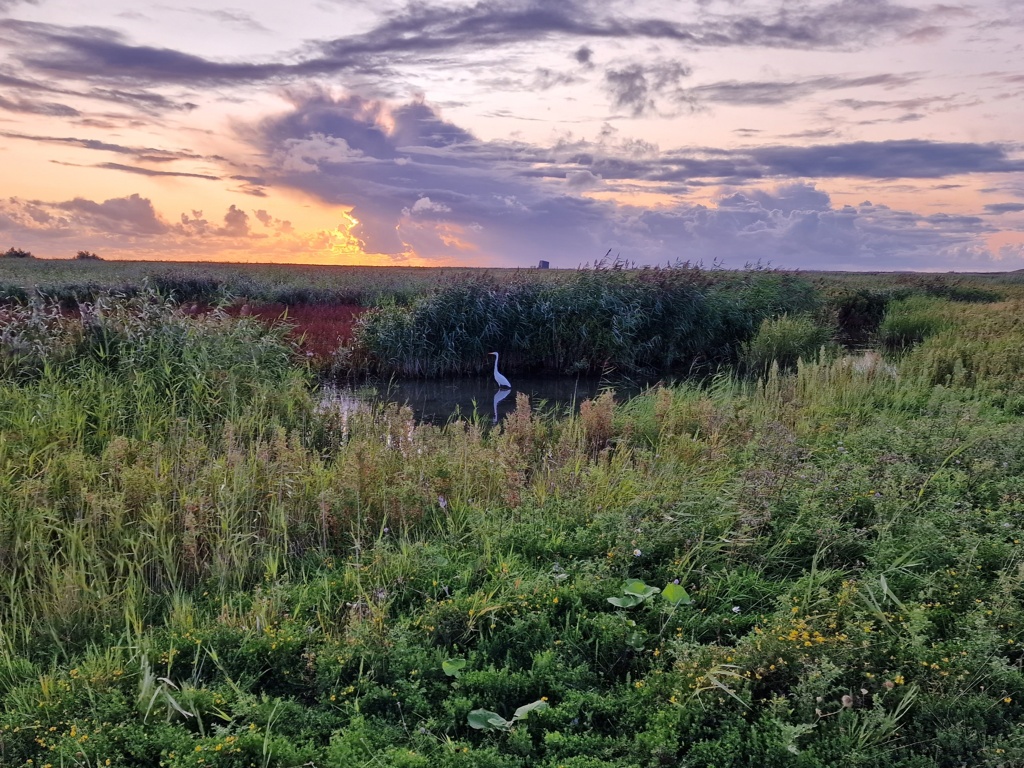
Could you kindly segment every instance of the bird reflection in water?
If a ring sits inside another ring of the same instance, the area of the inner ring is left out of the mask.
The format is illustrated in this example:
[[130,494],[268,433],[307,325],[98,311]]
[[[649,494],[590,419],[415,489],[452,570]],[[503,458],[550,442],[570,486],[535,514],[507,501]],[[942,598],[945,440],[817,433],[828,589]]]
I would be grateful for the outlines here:
[[499,420],[498,409],[498,404],[510,395],[512,391],[510,388],[503,388],[494,393],[493,401],[494,423],[497,424]]

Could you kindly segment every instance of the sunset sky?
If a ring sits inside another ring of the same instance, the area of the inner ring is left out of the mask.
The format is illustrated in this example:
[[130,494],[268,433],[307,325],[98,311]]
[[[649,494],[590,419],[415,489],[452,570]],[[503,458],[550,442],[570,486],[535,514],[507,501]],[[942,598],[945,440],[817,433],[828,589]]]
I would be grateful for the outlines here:
[[541,258],[563,268],[593,262],[608,252],[641,265],[686,260],[737,268],[751,262],[803,269],[983,271],[1024,267],[1024,1],[996,0],[932,3],[879,0],[511,0],[402,2],[333,0],[141,4],[125,0],[0,0],[0,251],[15,245],[43,257],[68,257],[85,248],[106,258],[400,265],[531,266]]

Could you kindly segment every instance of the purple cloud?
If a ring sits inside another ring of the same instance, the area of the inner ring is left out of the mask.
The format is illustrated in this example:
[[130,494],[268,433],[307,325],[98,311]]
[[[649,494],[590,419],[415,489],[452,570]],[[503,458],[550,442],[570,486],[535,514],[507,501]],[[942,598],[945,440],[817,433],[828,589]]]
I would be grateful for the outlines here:
[[168,228],[166,224],[158,218],[151,201],[135,193],[128,197],[109,199],[101,203],[82,198],[56,204],[55,208],[70,213],[79,221],[89,227],[119,234],[138,236],[164,235]]
[[[399,256],[411,252],[441,260],[480,259],[511,265],[546,259],[559,266],[573,266],[596,258],[610,247],[643,264],[679,258],[740,266],[750,260],[808,268],[828,262],[850,268],[948,268],[954,258],[970,258],[975,268],[984,268],[984,236],[992,231],[980,216],[920,215],[876,205],[836,208],[823,188],[799,179],[858,178],[939,178],[967,173],[1012,173],[1023,165],[999,145],[916,141],[861,142],[805,147],[774,146],[749,149],[658,152],[652,147],[570,142],[546,149],[509,142],[484,142],[447,120],[423,101],[393,106],[352,96],[340,99],[311,90],[292,94],[293,110],[252,127],[247,136],[268,158],[262,173],[273,184],[298,188],[330,204],[352,206],[366,250]],[[736,188],[707,206],[683,202],[652,210],[585,196],[588,190],[626,191],[639,180],[667,194],[685,195],[690,187],[727,183]]]
[[996,215],[1008,213],[1024,212],[1024,203],[1005,202],[1005,203],[986,204],[984,207],[987,213]]
[[[611,13],[607,5],[593,0],[566,0],[556,4],[538,0],[510,3],[499,0],[484,0],[468,6],[432,6],[413,2],[365,33],[312,43],[301,51],[274,61],[219,61],[167,48],[133,44],[114,30],[86,26],[70,27],[14,20],[0,21],[0,28],[22,40],[14,55],[30,69],[79,79],[181,85],[296,79],[347,72],[386,74],[401,62],[422,65],[427,56],[502,48],[552,39],[589,41],[606,39],[680,43],[695,47],[763,47],[793,49],[854,49],[885,36],[908,37],[926,25],[935,26],[936,12],[884,0],[838,0],[816,7],[788,8],[774,12],[737,12],[681,21],[671,14],[655,15]],[[584,41],[573,56],[584,66],[591,64],[592,49]]]

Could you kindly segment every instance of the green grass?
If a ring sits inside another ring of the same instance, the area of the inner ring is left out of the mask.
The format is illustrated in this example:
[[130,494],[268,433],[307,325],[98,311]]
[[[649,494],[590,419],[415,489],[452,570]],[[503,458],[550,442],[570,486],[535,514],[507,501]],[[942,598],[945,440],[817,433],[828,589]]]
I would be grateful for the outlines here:
[[[14,766],[449,766],[998,766],[1024,763],[1024,561],[1023,300],[1011,297],[999,304],[936,301],[928,306],[943,324],[887,367],[836,356],[748,380],[726,371],[701,384],[660,387],[619,406],[606,394],[566,418],[532,413],[524,400],[498,430],[467,422],[427,427],[396,406],[347,414],[317,410],[311,379],[284,335],[244,318],[191,315],[152,295],[101,301],[80,317],[39,305],[3,309],[0,419],[0,764]],[[526,717],[512,722],[516,709],[540,702]]]

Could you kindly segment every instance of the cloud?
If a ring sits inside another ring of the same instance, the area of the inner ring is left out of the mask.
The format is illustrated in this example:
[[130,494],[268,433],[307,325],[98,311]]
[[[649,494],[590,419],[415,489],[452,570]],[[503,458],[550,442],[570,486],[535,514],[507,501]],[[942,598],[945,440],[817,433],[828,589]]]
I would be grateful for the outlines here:
[[119,171],[151,177],[179,177],[194,178],[217,181],[221,178],[213,175],[195,173],[162,171],[110,162],[98,164],[91,167]]
[[548,90],[555,87],[569,85],[580,82],[580,78],[570,73],[558,72],[544,67],[540,67],[535,71],[533,80],[531,84],[531,90]]
[[588,170],[577,170],[573,171],[569,171],[565,174],[566,184],[569,188],[575,191],[581,191],[595,188],[601,185],[602,181],[601,177]]
[[69,27],[42,23],[7,20],[0,22],[0,29],[16,39],[18,44],[13,57],[32,70],[59,75],[73,79],[94,79],[122,83],[165,83],[194,85],[205,82],[255,81],[272,79],[290,71],[293,65],[274,63],[218,62],[172,49],[129,44],[123,34],[110,29],[83,26]]
[[217,233],[233,237],[247,237],[250,233],[248,216],[243,210],[239,209],[234,205],[231,205],[226,213],[224,217],[224,226]]
[[1004,202],[1006,203],[986,204],[984,207],[987,213],[996,215],[1008,213],[1024,212],[1024,203]]
[[821,92],[866,87],[889,89],[909,85],[920,79],[915,75],[880,74],[871,76],[853,77],[826,76],[789,81],[724,81],[691,87],[680,92],[679,96],[688,102],[705,103],[717,103],[746,106],[759,106],[785,104]]
[[449,213],[453,210],[448,206],[442,203],[433,202],[429,197],[423,197],[416,200],[412,207],[403,209],[403,215],[412,215],[428,213]]
[[229,26],[248,31],[265,32],[271,32],[271,30],[254,19],[251,14],[235,9],[208,9],[193,7],[181,11],[192,16],[205,16],[215,21]]
[[230,176],[230,180],[242,182],[235,190],[251,196],[260,197],[266,197],[265,187],[267,186],[267,181],[264,177],[258,176],[237,174]]
[[0,96],[0,110],[19,113],[32,114],[54,117],[74,117],[81,114],[77,109],[61,103],[41,101],[23,98],[19,98],[12,100]]
[[891,140],[878,142],[861,142],[803,147],[767,146],[749,150],[748,155],[770,175],[813,178],[841,177],[860,178],[906,178],[910,179],[937,178],[966,173],[1006,173],[1024,171],[1024,160],[1010,157],[1006,149],[1000,145],[916,140]]
[[588,45],[582,45],[573,52],[572,56],[579,64],[588,69],[593,67],[593,51]]
[[128,146],[92,139],[68,137],[44,136],[4,131],[0,131],[2,137],[36,142],[79,147],[84,149],[128,155],[141,162],[159,163],[170,162],[178,160],[189,160],[204,159],[201,155],[185,150],[170,150],[147,147]]
[[[680,20],[673,14],[654,15],[644,10],[622,11],[597,0],[565,0],[556,4],[540,0],[484,0],[468,5],[433,5],[413,2],[364,33],[314,42],[271,61],[219,61],[167,48],[134,44],[115,30],[85,26],[72,27],[13,20],[0,21],[0,29],[17,39],[13,56],[29,69],[76,79],[96,79],[110,82],[189,85],[290,80],[301,80],[344,72],[382,75],[401,65],[450,67],[449,57],[461,52],[488,51],[524,44],[534,45],[553,40],[582,40],[574,55],[580,64],[590,64],[591,41],[606,39],[677,43],[693,48],[751,47],[854,50],[883,39],[910,37],[925,27],[934,27],[947,12],[941,8],[924,9],[885,0],[835,0],[816,5],[786,6],[774,12],[754,11],[701,15],[696,19]],[[630,68],[612,70],[612,83],[630,79]],[[629,82],[617,87],[630,93]],[[630,108],[638,101],[627,97]]]
[[254,215],[261,223],[264,227],[273,229],[281,233],[290,233],[294,231],[292,223],[290,221],[278,219],[273,216],[264,209],[254,210]]
[[278,165],[286,171],[317,171],[322,163],[343,163],[360,157],[363,153],[350,147],[344,138],[329,136],[322,133],[314,133],[306,137],[285,140],[282,150],[275,159]]
[[336,55],[419,52],[464,48],[481,49],[523,42],[535,43],[544,37],[625,38],[682,42],[692,46],[709,47],[743,46],[798,48],[826,48],[856,46],[888,34],[908,34],[924,21],[934,21],[940,14],[883,0],[840,0],[815,6],[789,7],[773,12],[707,15],[699,21],[681,21],[669,13],[662,16],[632,14],[598,1],[566,0],[557,4],[536,0],[510,3],[503,0],[484,0],[468,6],[433,6],[411,4],[366,34],[326,44],[323,49]]
[[[794,268],[815,269],[826,263],[830,269],[876,270],[992,269],[1017,267],[1024,263],[1002,264],[984,245],[983,236],[991,230],[977,217],[924,216],[868,203],[857,206],[834,207],[826,193],[809,185],[797,184],[749,193],[735,193],[719,199],[714,206],[683,206],[668,210],[642,211],[633,222],[633,231],[645,233],[647,243],[672,243],[676,256],[699,261],[714,259],[733,267],[757,261]],[[615,249],[649,259],[650,244],[644,254],[642,242],[623,241]]]
[[666,61],[648,65],[633,63],[620,69],[612,68],[607,69],[604,76],[604,87],[610,96],[615,107],[629,111],[635,118],[656,109],[656,99],[665,95],[669,100],[678,102],[683,100],[680,82],[691,74],[691,70],[682,62],[674,61]]
[[88,228],[99,229],[112,233],[134,236],[148,236],[164,234],[167,230],[167,224],[159,219],[150,200],[133,193],[130,197],[109,199],[101,203],[82,198],[76,198],[70,201],[55,204],[53,208],[70,213],[77,222]]
[[[31,111],[23,107],[19,110],[9,105],[25,104],[31,106],[39,102],[24,94],[54,94],[67,97],[106,101],[130,106],[146,113],[157,114],[168,111],[190,111],[198,106],[192,102],[172,99],[165,95],[150,91],[103,87],[95,87],[77,90],[57,87],[47,82],[0,72],[0,84],[13,89],[18,93],[18,102],[7,100],[9,111]],[[49,104],[50,112],[46,113],[32,110],[42,114],[54,114],[58,116],[78,116],[80,111],[64,104]]]
[[[565,140],[548,149],[509,141],[483,141],[449,121],[424,101],[396,104],[311,90],[291,93],[292,108],[251,128],[245,137],[269,159],[263,170],[268,183],[298,189],[332,205],[349,206],[359,223],[355,233],[368,250],[401,259],[411,254],[450,262],[485,254],[489,262],[522,265],[524,252],[563,267],[589,261],[613,247],[642,264],[677,258],[709,261],[726,257],[732,267],[759,260],[807,268],[827,263],[862,269],[955,267],[955,258],[970,258],[972,268],[998,268],[983,244],[990,226],[978,216],[925,215],[873,205],[837,208],[820,184],[829,178],[929,179],[971,173],[1013,173],[1024,165],[1001,145],[916,141],[858,142],[801,147],[781,145],[730,150],[695,149],[660,152],[652,145],[619,140],[612,129],[598,142]],[[660,192],[676,200],[656,209],[635,208],[626,202],[586,196],[597,185],[605,192],[630,191]],[[342,147],[337,155],[306,153],[302,163],[288,167],[272,161],[309,140],[317,147]],[[684,201],[692,186],[730,184],[709,206]]]
[[709,148],[688,148],[638,156],[608,151],[567,153],[560,164],[550,155],[546,158],[548,165],[531,168],[527,173],[543,177],[564,178],[567,162],[600,175],[608,182],[619,180],[671,185],[681,183],[697,184],[718,183],[740,184],[761,179],[825,179],[829,178],[906,179],[937,179],[964,174],[985,173],[1011,174],[1024,170],[1024,161],[1001,145],[913,140],[876,141],[810,145],[772,145],[728,150]]
[[235,205],[228,207],[219,225],[208,221],[200,209],[180,214],[177,221],[170,222],[158,213],[148,198],[134,194],[99,202],[80,197],[65,201],[52,202],[11,198],[0,200],[0,239],[45,256],[69,255],[82,248],[125,258],[144,258],[194,260],[199,247],[205,257],[236,253],[234,260],[282,261],[332,244],[338,236],[338,230],[297,233],[291,222],[277,218],[264,209],[250,212],[260,224],[258,231],[254,231],[249,212]]

